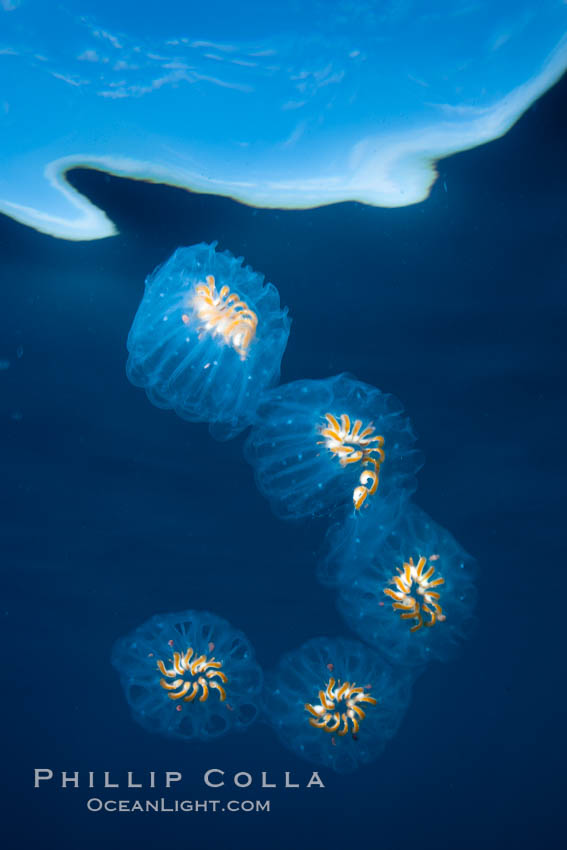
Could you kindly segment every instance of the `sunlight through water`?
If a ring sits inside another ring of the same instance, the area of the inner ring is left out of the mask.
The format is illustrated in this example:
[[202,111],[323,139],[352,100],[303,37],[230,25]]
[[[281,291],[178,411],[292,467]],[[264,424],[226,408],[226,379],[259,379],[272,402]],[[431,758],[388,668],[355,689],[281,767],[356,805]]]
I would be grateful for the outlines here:
[[195,5],[180,1],[150,5],[128,0],[68,0],[52,5],[39,0],[0,0],[0,124],[2,139],[0,211],[44,233],[71,240],[101,239],[117,232],[111,220],[66,181],[66,171],[80,166],[234,198],[258,207],[305,208],[348,200],[392,208],[425,200],[436,178],[436,160],[501,137],[537,98],[558,80],[567,66],[567,3],[563,0],[476,2],[472,0],[292,0],[278,4],[246,0],[239,4],[220,0]]

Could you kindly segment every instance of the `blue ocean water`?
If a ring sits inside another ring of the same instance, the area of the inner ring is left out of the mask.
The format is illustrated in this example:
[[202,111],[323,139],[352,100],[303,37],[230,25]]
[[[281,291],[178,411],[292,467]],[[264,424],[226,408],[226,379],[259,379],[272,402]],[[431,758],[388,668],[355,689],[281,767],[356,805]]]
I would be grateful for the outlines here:
[[[388,210],[347,203],[310,211],[261,211],[229,200],[112,177],[96,171],[74,171],[70,181],[118,223],[119,236],[91,243],[57,241],[5,218],[0,221],[2,261],[2,440],[4,481],[2,591],[5,756],[2,770],[6,847],[188,847],[304,848],[359,843],[381,848],[561,847],[564,834],[563,784],[565,695],[560,584],[564,543],[566,271],[565,203],[567,82],[561,82],[500,141],[439,163],[440,177],[429,199],[416,206]],[[153,614],[190,608],[213,610],[249,635],[264,668],[311,637],[346,635],[331,592],[317,584],[314,568],[326,523],[283,524],[272,515],[242,457],[243,437],[222,445],[210,439],[205,425],[191,425],[155,407],[125,379],[126,339],[147,273],[179,246],[215,240],[266,274],[292,309],[293,328],[282,366],[282,382],[346,371],[401,398],[412,418],[427,462],[419,475],[418,502],[480,562],[478,631],[454,663],[431,666],[416,683],[410,708],[382,757],[346,779],[321,768],[325,788],[283,789],[285,771],[304,786],[312,768],[284,749],[266,726],[211,743],[187,746],[149,734],[133,722],[109,658],[113,642]],[[85,802],[91,798],[271,799],[271,812],[144,814],[90,813]],[[182,771],[184,784],[172,791],[126,790],[126,771],[147,776],[148,772]],[[201,776],[210,768],[254,775],[249,789],[206,789]],[[82,772],[79,789],[56,787],[62,770]],[[33,768],[53,769],[55,780],[33,789]],[[99,787],[103,770],[124,785],[115,792]],[[277,789],[259,788],[262,770]],[[87,771],[97,773],[97,788],[87,788]]]

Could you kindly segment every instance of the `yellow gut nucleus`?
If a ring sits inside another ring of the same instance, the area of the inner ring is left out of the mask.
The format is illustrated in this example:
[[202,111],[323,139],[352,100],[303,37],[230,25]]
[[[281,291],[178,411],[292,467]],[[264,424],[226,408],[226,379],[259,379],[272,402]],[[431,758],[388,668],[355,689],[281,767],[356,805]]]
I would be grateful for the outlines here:
[[311,716],[309,720],[310,725],[330,733],[335,733],[341,737],[346,735],[350,730],[353,734],[357,734],[360,728],[360,724],[366,715],[360,706],[361,702],[376,706],[377,700],[367,694],[364,687],[356,687],[354,683],[336,681],[334,678],[330,678],[325,689],[319,692],[319,703],[314,705],[309,703],[305,705],[305,709]]
[[[250,346],[255,336],[258,323],[257,314],[235,293],[231,293],[229,287],[225,285],[217,292],[214,276],[208,275],[205,283],[197,283],[193,304],[197,317],[202,323],[203,329],[209,332],[214,336],[221,336],[225,343],[231,346],[240,356],[241,360],[245,360]],[[190,322],[190,318],[187,314],[183,314],[182,319],[186,325]]]
[[162,660],[157,660],[157,666],[163,677],[160,681],[161,687],[168,692],[168,697],[173,700],[181,700],[185,702],[191,702],[197,698],[199,702],[206,702],[209,698],[211,691],[215,690],[218,694],[220,701],[224,701],[226,697],[226,692],[223,686],[229,681],[222,669],[222,663],[204,655],[197,656],[190,646],[185,653],[174,652],[172,666],[168,669]]
[[[401,619],[415,621],[409,631],[416,632],[424,626],[430,627],[446,619],[439,602],[440,593],[432,589],[444,585],[445,579],[441,577],[432,580],[435,570],[425,557],[420,557],[416,565],[412,558],[403,564],[403,569],[398,568],[398,574],[389,581],[397,589],[385,588],[383,592],[393,600],[392,610],[400,613]],[[429,562],[437,560],[438,556],[434,555],[429,558]]]
[[368,496],[372,496],[378,490],[380,466],[385,457],[383,449],[384,441],[383,437],[374,433],[375,429],[371,423],[364,429],[362,421],[357,419],[351,427],[350,417],[346,414],[340,415],[340,421],[331,413],[325,414],[326,423],[321,426],[320,433],[325,439],[319,443],[325,445],[332,455],[336,457],[342,467],[355,463],[360,463],[363,468],[359,481],[359,485],[354,489],[353,496],[354,509],[359,510]]

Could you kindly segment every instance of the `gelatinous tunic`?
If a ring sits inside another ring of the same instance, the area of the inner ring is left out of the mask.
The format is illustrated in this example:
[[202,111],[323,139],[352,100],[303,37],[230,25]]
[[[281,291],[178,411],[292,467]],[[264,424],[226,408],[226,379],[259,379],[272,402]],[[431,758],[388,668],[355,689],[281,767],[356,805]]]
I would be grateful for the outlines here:
[[421,666],[434,659],[445,660],[453,656],[458,647],[470,632],[474,622],[476,567],[471,557],[462,549],[449,532],[435,523],[417,506],[411,505],[393,531],[374,544],[371,525],[360,529],[357,543],[348,554],[345,547],[346,567],[341,574],[338,601],[339,609],[348,625],[365,641],[374,647],[389,660],[398,664]]
[[131,633],[117,641],[113,649],[112,662],[119,673],[126,697],[136,721],[149,731],[186,740],[215,738],[232,730],[245,729],[256,719],[263,681],[262,671],[256,662],[253,649],[244,634],[216,615],[207,612],[186,611],[178,613],[154,616]]
[[253,465],[259,489],[269,500],[276,515],[283,518],[298,518],[315,515],[328,515],[339,507],[351,506],[356,513],[374,503],[385,517],[396,514],[400,504],[415,488],[415,474],[421,465],[421,456],[414,449],[415,438],[408,418],[403,415],[401,404],[393,397],[346,374],[322,380],[302,380],[279,386],[267,392],[258,407],[255,422],[245,445],[245,457]]
[[178,415],[190,421],[210,423],[212,435],[220,439],[228,439],[248,425],[262,392],[278,380],[281,361],[289,336],[290,322],[286,309],[280,309],[279,293],[272,284],[264,284],[264,277],[227,252],[215,251],[216,244],[202,244],[180,248],[148,277],[143,298],[129,334],[127,372],[132,383],[145,389],[150,400],[158,407],[174,409]]
[[327,766],[339,772],[349,772],[377,757],[387,742],[395,733],[409,703],[411,679],[407,671],[396,671],[369,648],[355,640],[316,638],[282,657],[277,669],[265,678],[264,719],[274,728],[283,744],[310,762]]

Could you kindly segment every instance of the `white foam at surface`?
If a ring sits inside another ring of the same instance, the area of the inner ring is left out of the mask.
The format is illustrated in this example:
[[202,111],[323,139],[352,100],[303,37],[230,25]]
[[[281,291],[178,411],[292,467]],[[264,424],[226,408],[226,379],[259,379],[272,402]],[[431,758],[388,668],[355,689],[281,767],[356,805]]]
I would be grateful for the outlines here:
[[[90,240],[113,236],[117,229],[107,215],[67,183],[66,172],[81,166],[237,199],[254,206],[297,209],[350,200],[386,207],[406,206],[426,199],[436,177],[436,163],[444,157],[486,143],[505,134],[521,116],[567,69],[567,4],[548,0],[533,11],[533,4],[433,3],[383,4],[383,18],[369,17],[368,4],[349,4],[349,20],[361,19],[357,25],[340,24],[344,3],[330,1],[323,31],[313,29],[320,4],[313,1],[304,20],[294,18],[295,35],[265,32],[244,43],[241,32],[221,37],[161,36],[127,29],[115,30],[104,20],[112,13],[106,1],[96,5],[96,17],[61,17],[59,39],[39,38],[38,4],[2,4],[0,26],[0,126],[3,154],[0,169],[0,211],[46,234],[72,240]],[[184,25],[174,17],[170,27],[193,33],[203,24]],[[437,7],[438,17],[424,11]]]

